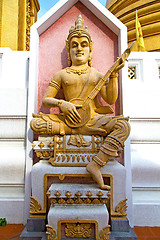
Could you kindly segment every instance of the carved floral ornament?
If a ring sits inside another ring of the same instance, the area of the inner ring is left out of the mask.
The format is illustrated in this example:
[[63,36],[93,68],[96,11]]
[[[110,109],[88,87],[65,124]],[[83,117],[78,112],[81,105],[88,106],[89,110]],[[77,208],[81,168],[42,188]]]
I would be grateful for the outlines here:
[[65,229],[65,234],[67,237],[76,238],[74,237],[81,238],[87,238],[91,237],[91,224],[87,223],[67,223]]
[[[72,196],[72,193],[69,191],[67,191],[65,195],[67,197],[61,197],[61,193],[58,191],[56,191],[55,196],[54,198],[53,195],[50,199],[51,204],[107,204],[108,200],[109,202],[110,192],[107,193],[107,196],[102,196],[104,195],[100,190],[97,194],[97,197],[93,197],[92,195],[93,195],[91,191],[88,191],[86,194],[86,196],[82,196],[82,194],[79,190],[76,194],[75,192],[75,196]],[[47,194],[50,195],[50,193]]]
[[52,226],[48,225],[46,225],[47,231],[46,230],[47,238],[49,240],[58,240],[56,237],[56,232],[53,228]]
[[[92,204],[107,204],[108,201],[110,197],[110,192],[108,192],[107,197],[108,198],[101,198],[101,191],[99,191],[99,195],[98,198],[90,198],[92,197],[92,193],[89,191],[86,196],[88,197],[86,198],[81,198],[81,193],[79,192],[77,193],[76,198],[71,198],[71,194],[68,190],[66,193],[66,198],[61,198],[61,193],[57,191],[55,199],[50,199],[51,204]],[[127,207],[127,199],[123,199],[125,200],[120,201],[116,207],[115,206],[115,211],[111,210],[111,216],[114,217],[120,217],[118,218],[124,217],[128,214],[126,213]],[[30,205],[30,213],[33,217],[35,215],[40,216],[46,213],[46,210],[42,209],[40,204],[39,203],[34,197],[29,197],[31,198]]]
[[126,212],[127,208],[127,199],[125,199],[120,202],[119,203],[115,208],[115,212],[124,216],[128,215],[127,214]]

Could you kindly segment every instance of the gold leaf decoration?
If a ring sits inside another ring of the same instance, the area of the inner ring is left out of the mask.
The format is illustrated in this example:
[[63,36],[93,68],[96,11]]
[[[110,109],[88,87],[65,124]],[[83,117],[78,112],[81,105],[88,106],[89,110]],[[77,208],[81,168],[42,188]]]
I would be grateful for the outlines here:
[[85,162],[85,156],[82,156],[82,161]]
[[64,154],[62,157],[62,162],[64,162],[66,157],[65,156]]
[[75,160],[75,156],[73,154],[72,158],[72,162],[76,161]]
[[61,156],[59,155],[57,159],[57,163],[58,162],[61,160]]
[[54,194],[58,199],[61,195],[61,193],[59,191],[55,191],[57,192]]
[[127,208],[127,199],[125,199],[121,201],[115,208],[115,212],[120,214],[124,216],[128,215],[127,214],[126,212]]
[[53,230],[53,227],[49,225],[46,225],[47,231],[46,230],[47,238],[49,240],[56,240],[57,239],[56,236],[56,232],[54,228]]
[[44,157],[49,157],[50,156],[50,152],[46,151],[44,151],[43,154]]
[[86,224],[82,223],[68,223],[67,225],[66,223],[65,232],[66,237],[75,238],[75,237],[78,238],[89,238],[91,235],[91,224],[85,223]]
[[109,240],[110,228],[110,227],[108,224],[107,226],[103,228],[100,232],[100,240]]
[[35,150],[37,157],[42,157],[43,156],[42,152],[36,151]]
[[72,195],[70,191],[67,191],[65,195],[66,195],[67,198],[70,198]]
[[44,146],[45,145],[41,142],[41,143],[37,145],[42,149]]
[[83,202],[83,200],[79,198],[78,197],[75,201],[76,204],[82,204]]
[[71,157],[69,156],[71,155],[67,155],[67,162],[69,162]]
[[41,211],[41,205],[39,203],[35,198],[31,196],[30,199],[31,197],[30,206],[30,212],[31,214],[36,213],[40,211]]
[[92,195],[93,195],[91,191],[88,191],[86,195],[89,199]]
[[53,156],[53,152],[51,151],[42,151],[44,150],[41,151],[37,150],[39,151],[35,151],[35,152],[38,158],[39,156],[40,158],[43,157],[48,157]]
[[97,193],[97,195],[100,199],[104,194],[100,191]]
[[98,199],[94,199],[92,203],[95,204],[100,204],[100,200]]
[[66,175],[61,174],[63,175],[59,175],[59,180],[62,180],[60,181],[64,180],[65,176]]
[[77,156],[77,160],[79,163],[80,159],[80,156]]
[[75,201],[76,204],[82,204],[83,202],[82,198],[81,200],[82,193],[79,191],[75,194],[77,198]]
[[[98,198],[94,199],[96,198],[79,198],[81,197],[73,198],[61,198],[57,197],[56,199],[54,198],[52,199],[51,197],[50,202],[53,204],[74,204],[72,203],[77,204],[98,204],[102,203],[103,204],[107,204],[108,200],[107,198],[102,198],[96,199]],[[114,213],[111,214],[115,216],[119,215],[117,216],[123,216],[119,214],[118,215],[115,211]]]
[[74,200],[70,198],[68,199],[67,199],[66,203],[69,204],[73,204],[74,202]]
[[61,199],[58,200],[58,204],[65,204],[65,200],[61,198]]
[[88,198],[86,199],[84,199],[84,203],[87,204],[91,204],[91,200]]
[[55,199],[51,199],[51,204],[56,204],[57,202],[57,200]]
[[48,145],[48,146],[50,149],[53,148],[54,144],[50,142]]

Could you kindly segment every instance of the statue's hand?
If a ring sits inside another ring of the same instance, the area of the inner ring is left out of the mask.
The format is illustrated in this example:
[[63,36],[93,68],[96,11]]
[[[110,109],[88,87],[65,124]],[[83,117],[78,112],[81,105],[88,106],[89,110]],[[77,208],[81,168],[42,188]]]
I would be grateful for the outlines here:
[[80,105],[76,105],[72,103],[65,101],[64,100],[60,106],[59,106],[62,112],[69,118],[72,123],[79,123],[81,122],[81,118],[76,108],[76,107],[79,108],[82,106]]

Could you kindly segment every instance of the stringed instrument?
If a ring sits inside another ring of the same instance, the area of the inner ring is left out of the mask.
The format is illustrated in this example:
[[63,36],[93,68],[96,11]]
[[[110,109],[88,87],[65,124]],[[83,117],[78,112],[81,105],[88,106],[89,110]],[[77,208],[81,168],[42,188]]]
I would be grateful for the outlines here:
[[107,72],[103,78],[101,78],[97,84],[91,92],[86,98],[86,99],[79,98],[75,98],[69,101],[72,103],[76,105],[81,105],[81,107],[78,107],[77,110],[81,118],[81,122],[77,123],[78,122],[71,122],[70,118],[67,116],[66,115],[65,121],[67,125],[71,128],[76,128],[84,126],[90,119],[91,115],[90,105],[91,101],[95,98],[101,89],[107,81],[110,76],[114,70],[118,68],[118,66],[120,70],[122,64],[124,67],[124,61],[127,60],[127,59],[130,54],[134,44],[134,41],[124,52],[121,56],[122,57],[118,58]]

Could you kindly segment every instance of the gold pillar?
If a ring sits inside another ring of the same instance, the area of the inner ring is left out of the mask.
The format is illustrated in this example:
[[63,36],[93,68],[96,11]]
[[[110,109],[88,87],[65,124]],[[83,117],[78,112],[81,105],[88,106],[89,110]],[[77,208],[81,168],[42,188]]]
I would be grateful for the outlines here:
[[30,46],[30,28],[37,19],[37,12],[38,12],[40,8],[38,0],[0,0],[0,47],[8,47],[12,49],[13,50],[20,50],[22,51],[29,50]]
[[[154,0],[127,0],[129,1],[123,0],[108,0],[107,3],[107,9],[111,11],[115,16],[127,26],[128,38],[128,42],[129,44],[134,41],[136,40],[135,20],[136,18],[136,9],[138,12],[138,18],[140,22],[142,29],[144,41],[144,46],[145,44],[146,51],[160,51],[160,20],[159,22],[160,16],[160,1]],[[137,47],[135,43],[134,51],[137,51]]]

